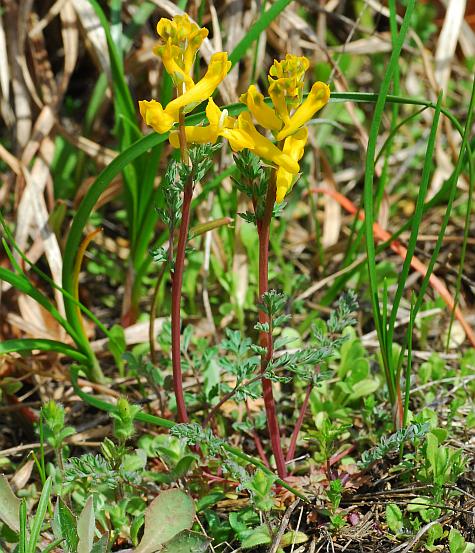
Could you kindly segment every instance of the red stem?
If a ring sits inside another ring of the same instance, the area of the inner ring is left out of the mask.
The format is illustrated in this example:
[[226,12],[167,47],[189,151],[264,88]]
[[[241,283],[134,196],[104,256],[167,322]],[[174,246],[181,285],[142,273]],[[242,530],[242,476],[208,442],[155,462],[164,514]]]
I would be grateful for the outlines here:
[[[270,225],[272,217],[273,207],[275,202],[276,188],[274,177],[272,178],[268,186],[265,209],[263,217],[258,225],[259,245],[259,298],[268,291],[268,258]],[[284,457],[281,445],[280,432],[273,393],[272,381],[263,377],[262,381],[263,393],[268,429],[270,437],[272,450],[275,458],[278,473],[280,478],[285,479],[287,475],[287,471]],[[261,356],[261,374],[265,373],[266,367],[271,360],[273,355],[273,344],[272,329],[269,317],[265,312],[259,310],[259,322],[263,324],[267,323],[269,326],[269,332],[260,331],[260,345],[266,348],[266,354]]]
[[177,407],[177,418],[180,423],[185,423],[189,421],[186,407],[183,389],[181,362],[181,317],[180,310],[186,245],[190,220],[190,210],[193,191],[193,184],[191,179],[188,179],[184,188],[184,195],[182,209],[182,215],[177,246],[175,264],[172,280],[171,319],[171,335],[172,341],[171,348],[173,372],[173,384]]
[[288,463],[294,458],[298,437],[302,426],[309,401],[311,392],[313,388],[313,384],[314,383],[310,382],[307,387],[306,393],[300,412],[299,417],[296,424],[293,432],[291,438],[289,449],[287,453],[286,460]]
[[[266,467],[271,468],[265,452],[261,441],[257,432],[255,428],[252,431],[252,433],[254,442],[259,455]],[[248,419],[251,420],[251,413],[248,401],[246,399],[246,410]]]

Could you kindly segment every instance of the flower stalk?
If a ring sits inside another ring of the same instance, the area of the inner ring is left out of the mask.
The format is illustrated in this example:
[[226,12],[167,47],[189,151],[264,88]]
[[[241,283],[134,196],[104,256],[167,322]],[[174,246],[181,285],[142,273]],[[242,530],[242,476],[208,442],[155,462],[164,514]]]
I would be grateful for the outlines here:
[[[257,223],[259,243],[259,298],[268,291],[268,265],[270,228],[276,193],[275,173],[274,172],[268,185],[263,218]],[[263,377],[262,381],[263,395],[269,435],[279,477],[283,479],[288,475],[281,443],[281,438],[273,391],[272,381]],[[265,373],[267,367],[273,356],[273,331],[271,317],[260,309],[259,314],[259,323],[268,325],[268,332],[260,331],[260,346],[266,348],[266,353],[261,356],[261,374]]]
[[[184,395],[181,362],[181,300],[186,246],[190,222],[190,215],[193,192],[193,182],[191,171],[184,186],[182,210],[176,254],[175,262],[172,277],[171,322],[171,351],[173,375],[173,385],[177,408],[177,418],[180,423],[184,423],[189,422]],[[178,133],[180,141],[180,150],[183,163],[189,164],[189,158],[187,150],[186,137],[184,130],[184,116],[182,108],[179,115],[179,126]]]

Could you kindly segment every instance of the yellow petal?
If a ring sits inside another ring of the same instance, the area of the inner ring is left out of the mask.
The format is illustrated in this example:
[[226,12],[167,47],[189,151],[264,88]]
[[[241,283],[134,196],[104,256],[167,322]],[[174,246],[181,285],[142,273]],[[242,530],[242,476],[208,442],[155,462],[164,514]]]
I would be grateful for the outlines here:
[[240,128],[248,133],[254,143],[253,153],[266,160],[270,161],[279,166],[283,167],[290,172],[296,174],[299,172],[299,166],[297,162],[293,160],[290,156],[284,153],[272,142],[257,131],[252,121],[251,115],[247,112],[244,112],[239,115],[238,122]]
[[175,35],[176,27],[173,21],[166,18],[161,18],[158,22],[156,27],[157,33],[162,39],[167,40]]
[[316,82],[312,87],[311,91],[306,99],[295,112],[277,135],[277,140],[281,140],[294,133],[311,119],[315,113],[327,104],[330,96],[330,89],[324,82]]
[[292,174],[281,167],[279,167],[277,171],[276,178],[276,202],[281,203],[285,197],[288,191],[292,188],[294,179],[296,179],[296,175]]
[[189,73],[178,63],[182,56],[182,54],[178,46],[172,44],[171,39],[170,39],[164,44],[159,45],[153,48],[154,53],[161,58],[165,69],[172,79],[175,85],[178,86],[184,83],[187,89],[192,87],[194,83]]
[[141,115],[147,125],[151,126],[156,132],[162,134],[170,130],[176,121],[168,114],[165,111],[160,103],[154,100],[148,101],[142,100],[144,101],[139,101],[139,107]]
[[248,149],[253,150],[255,145],[253,140],[249,133],[242,129],[231,129],[225,128],[220,131],[220,135],[224,137],[229,143],[233,151],[240,151],[247,148]]
[[221,111],[212,98],[210,96],[206,109],[206,115],[208,120],[211,125],[217,128],[220,126],[221,119],[222,115]]
[[165,111],[175,120],[178,118],[179,110],[183,107],[185,112],[190,111],[198,104],[207,99],[211,96],[219,84],[225,77],[231,66],[231,62],[228,61],[226,51],[213,54],[207,71],[203,78],[189,90],[168,104]]
[[[185,128],[186,140],[187,144],[206,143],[212,143],[216,142],[218,135],[215,129],[210,126],[186,126]],[[175,148],[180,148],[179,133],[178,131],[171,131],[169,138],[170,144]]]
[[190,35],[186,49],[184,53],[184,62],[185,70],[189,75],[192,70],[196,54],[201,45],[203,41],[208,35],[208,31],[206,28],[202,28],[195,31]]
[[[302,158],[308,137],[308,128],[302,128],[295,134],[286,138],[283,149],[283,153],[288,155],[297,162]],[[276,200],[279,204],[291,189],[296,180],[296,175],[290,173],[280,166],[276,175]]]
[[285,123],[287,123],[289,119],[289,113],[287,104],[286,99],[286,93],[284,79],[273,80],[269,79],[270,81],[268,92],[277,113],[281,120]]
[[273,131],[278,131],[282,126],[282,120],[278,117],[273,109],[265,103],[263,94],[258,91],[255,85],[251,85],[246,93],[241,95],[240,100],[242,103],[246,104],[250,112],[251,112],[258,124]]

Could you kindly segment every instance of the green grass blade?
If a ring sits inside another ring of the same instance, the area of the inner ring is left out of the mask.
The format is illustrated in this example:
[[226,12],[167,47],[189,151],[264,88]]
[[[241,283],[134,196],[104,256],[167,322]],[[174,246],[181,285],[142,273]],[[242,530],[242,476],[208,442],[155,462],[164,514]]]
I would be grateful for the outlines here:
[[[471,217],[473,208],[473,200],[475,181],[473,174],[469,180],[467,204],[464,226],[464,233],[458,272],[457,277],[454,298],[454,308],[452,311],[448,332],[446,346],[447,350],[449,347],[451,332],[455,316],[455,310],[459,302],[462,280],[463,271],[465,263],[470,230]],[[469,121],[473,116],[473,107],[475,91],[475,78],[472,83],[472,95],[469,110]],[[467,152],[468,163],[470,167],[473,167],[473,159],[471,154]],[[468,120],[467,123],[470,129],[470,123]]]
[[[85,306],[60,286],[55,283],[52,279],[32,262],[17,245],[4,220],[0,210],[0,223],[3,227],[13,247],[17,252],[25,263],[30,266],[32,271],[36,273],[42,279],[74,303],[86,316],[90,318],[107,337],[110,338],[110,332],[94,314]],[[7,243],[3,239],[2,241],[8,256],[10,260],[14,259],[9,248]],[[21,270],[17,263],[15,266]]]
[[88,357],[76,349],[62,342],[48,339],[38,338],[22,338],[20,339],[13,339],[0,342],[0,355],[8,353],[17,352],[37,350],[46,351],[52,351],[63,354],[81,363],[88,363]]
[[[475,79],[472,86],[472,92],[468,110],[468,114],[464,130],[458,161],[450,180],[451,187],[450,190],[450,195],[447,201],[447,208],[443,218],[438,236],[428,267],[427,273],[421,284],[420,291],[414,308],[416,316],[422,304],[425,292],[429,283],[429,278],[432,273],[440,251],[445,233],[447,227],[450,219],[451,212],[455,198],[457,189],[457,185],[464,163],[464,152],[469,146],[469,136],[471,131],[471,127],[474,115],[475,103]],[[469,153],[469,167],[472,168],[471,155]],[[472,176],[470,182],[473,183],[473,178]],[[471,209],[470,204],[467,209]]]
[[276,0],[267,11],[263,12],[254,24],[250,28],[246,34],[233,50],[229,57],[230,60],[233,66],[241,60],[254,41],[258,39],[261,33],[267,29],[272,22],[293,0]]
[[410,392],[411,382],[410,376],[412,371],[412,350],[413,331],[415,324],[415,319],[416,313],[414,308],[415,306],[415,298],[413,293],[411,299],[411,304],[410,319],[407,331],[407,358],[405,374],[405,388],[403,412],[403,427],[406,427],[409,408]]
[[127,119],[130,124],[134,126],[137,134],[140,132],[135,122],[136,117],[134,104],[123,71],[121,54],[112,37],[109,23],[102,9],[97,0],[89,0],[104,30],[108,47],[111,65],[112,82],[116,98],[120,107],[120,111]]
[[[140,139],[120,154],[101,172],[84,197],[72,222],[64,251],[77,252],[81,243],[83,230],[100,196],[107,188],[113,179],[130,163],[149,149],[166,140],[166,136],[153,133]],[[74,295],[73,286],[73,272],[75,260],[75,255],[65,256],[63,263],[63,287],[70,295]],[[82,334],[82,327],[76,312],[75,305],[69,298],[65,298],[65,306],[67,318],[77,333]]]
[[429,186],[433,163],[432,162],[435,148],[437,132],[441,111],[442,95],[442,91],[439,95],[428,141],[423,168],[421,182],[416,203],[415,211],[412,220],[412,225],[410,237],[408,243],[406,256],[403,265],[398,281],[398,285],[393,302],[393,306],[390,313],[388,333],[388,342],[387,346],[391,349],[393,339],[396,320],[399,307],[404,291],[414,253],[416,248],[419,228],[423,218],[425,200]]
[[396,395],[392,385],[392,378],[390,374],[392,366],[392,355],[388,356],[384,345],[386,341],[386,330],[382,324],[379,302],[378,285],[376,271],[376,258],[373,228],[375,222],[373,185],[375,168],[374,164],[378,134],[390,86],[409,27],[414,7],[415,0],[410,0],[408,4],[399,35],[394,43],[392,52],[376,103],[369,135],[365,167],[364,191],[365,231],[370,298],[372,305],[375,325],[379,341],[382,347],[381,352],[391,401],[394,405]]
[[20,516],[20,529],[19,538],[18,553],[27,553],[27,545],[28,541],[27,530],[27,511],[26,500],[24,497],[21,501],[19,514]]
[[28,546],[27,553],[35,553],[37,544],[39,540],[42,527],[48,506],[52,488],[52,479],[50,476],[46,481],[42,491],[35,515],[32,524]]
[[31,297],[47,310],[51,315],[68,333],[80,348],[82,344],[80,337],[69,322],[65,319],[61,315],[47,297],[45,296],[34,286],[30,282],[23,274],[18,275],[0,266],[0,280],[7,282],[20,291]]

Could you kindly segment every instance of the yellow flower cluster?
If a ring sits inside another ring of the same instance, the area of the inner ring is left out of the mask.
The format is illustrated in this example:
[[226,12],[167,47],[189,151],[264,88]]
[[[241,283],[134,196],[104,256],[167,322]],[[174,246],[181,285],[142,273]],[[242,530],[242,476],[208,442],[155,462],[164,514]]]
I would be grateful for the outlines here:
[[[303,155],[308,136],[306,124],[329,100],[330,90],[326,83],[316,82],[305,100],[303,100],[304,77],[309,65],[309,59],[288,54],[284,60],[275,61],[269,72],[269,82],[268,93],[272,102],[268,104],[254,84],[248,90],[240,99],[248,108],[236,118],[229,116],[226,110],[221,111],[211,97],[219,84],[225,77],[231,66],[224,51],[212,56],[206,74],[196,85],[191,76],[196,53],[207,34],[207,29],[201,29],[185,16],[176,16],[171,20],[161,19],[156,27],[161,40],[154,52],[161,57],[166,71],[171,75],[179,95],[164,108],[155,100],[139,102],[141,115],[146,123],[159,133],[169,132],[179,120],[180,109],[186,114],[203,101],[208,100],[206,111],[209,126],[185,126],[186,143],[214,143],[220,136],[227,139],[232,149],[238,151],[247,148],[263,159],[277,166],[276,181],[276,201],[281,202],[292,187],[300,170],[299,161]],[[180,147],[178,132],[172,129],[170,143],[176,148]],[[273,135],[277,144],[256,129],[255,123]]]

